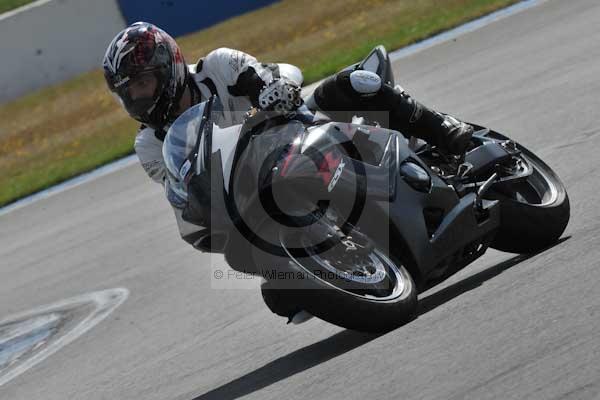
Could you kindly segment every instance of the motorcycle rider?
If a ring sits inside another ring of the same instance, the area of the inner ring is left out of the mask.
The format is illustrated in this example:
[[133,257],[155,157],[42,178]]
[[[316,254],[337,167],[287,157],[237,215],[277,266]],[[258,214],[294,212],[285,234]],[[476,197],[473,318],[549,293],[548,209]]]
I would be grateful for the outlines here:
[[[190,107],[217,94],[225,110],[225,126],[243,123],[246,112],[252,108],[285,111],[294,111],[302,102],[300,95],[300,81],[290,73],[295,67],[282,68],[277,64],[264,64],[244,52],[226,48],[219,48],[209,53],[194,65],[186,65],[181,49],[170,35],[150,23],[137,22],[118,33],[108,46],[103,61],[104,74],[108,87],[130,116],[142,123],[135,139],[135,151],[144,170],[156,182],[164,184],[166,172],[162,154],[162,145],[168,128],[173,121]],[[366,92],[349,72],[342,72],[325,80],[306,104],[314,110],[331,111],[357,110],[384,111],[389,112],[389,127],[408,135],[416,136],[456,154],[464,153],[473,132],[472,127],[452,117],[440,114],[419,103],[402,90],[383,83]],[[175,212],[183,239],[193,244],[194,234],[186,234],[185,222]],[[275,313],[283,315],[288,311],[273,310],[273,304],[264,299]]]
[[[301,82],[297,82],[281,73],[278,64],[261,64],[252,56],[237,50],[219,48],[209,53],[195,65],[186,66],[181,50],[172,37],[155,25],[138,21],[117,34],[108,47],[103,60],[104,74],[109,88],[132,118],[143,123],[135,139],[135,150],[144,169],[153,180],[162,184],[165,177],[164,163],[162,159],[162,142],[169,125],[186,109],[217,94],[225,107],[228,125],[242,123],[246,112],[251,108],[297,107],[294,100],[284,105],[279,98],[270,103],[265,95],[276,87],[281,87],[292,96],[298,96]],[[357,110],[376,110],[389,112],[389,126],[407,135],[415,136],[460,155],[468,145],[472,132],[472,127],[452,117],[440,114],[422,105],[402,90],[383,83],[374,93],[362,93],[356,90],[350,72],[343,72],[325,80],[315,91],[313,98],[307,105],[324,111]]]

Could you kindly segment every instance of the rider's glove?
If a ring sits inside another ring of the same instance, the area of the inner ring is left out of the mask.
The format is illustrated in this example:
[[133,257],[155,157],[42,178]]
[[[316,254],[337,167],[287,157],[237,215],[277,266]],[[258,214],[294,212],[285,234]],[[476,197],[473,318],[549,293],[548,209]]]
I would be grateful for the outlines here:
[[295,82],[282,78],[274,80],[269,84],[263,88],[258,97],[258,104],[260,109],[268,111],[273,111],[285,113],[291,113],[300,107],[303,103],[301,95],[301,89]]

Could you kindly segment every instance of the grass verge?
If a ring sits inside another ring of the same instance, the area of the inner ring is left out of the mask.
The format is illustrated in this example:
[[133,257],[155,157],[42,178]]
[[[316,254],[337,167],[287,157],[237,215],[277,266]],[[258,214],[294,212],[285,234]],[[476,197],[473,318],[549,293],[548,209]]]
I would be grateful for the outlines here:
[[36,0],[0,0],[0,14],[11,10],[26,4],[31,3]]
[[[401,47],[514,3],[519,0],[355,0],[303,1],[285,0],[271,6],[227,21],[216,26],[178,39],[188,62],[193,62],[214,48],[223,46],[241,49],[264,61],[292,63],[302,68],[307,83],[320,79],[361,58],[376,44],[384,44],[389,50]],[[133,141],[138,124],[128,118],[108,93],[101,72],[97,70],[82,75],[65,83],[43,89],[12,102],[0,105],[0,188],[0,206],[133,152]]]

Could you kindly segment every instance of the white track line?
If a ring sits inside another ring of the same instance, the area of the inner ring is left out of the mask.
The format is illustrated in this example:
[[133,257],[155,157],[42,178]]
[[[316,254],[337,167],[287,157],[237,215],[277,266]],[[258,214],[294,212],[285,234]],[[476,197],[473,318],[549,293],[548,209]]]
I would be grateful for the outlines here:
[[457,38],[458,37],[482,28],[497,21],[521,12],[544,3],[546,0],[525,0],[510,6],[499,10],[492,13],[459,26],[448,31],[443,32],[437,35],[400,49],[390,53],[390,58],[393,63],[400,59],[414,54],[434,46]]
[[[431,47],[437,45],[482,28],[492,23],[523,11],[539,5],[548,0],[525,0],[518,3],[467,23],[417,43],[389,53],[392,62],[411,55]],[[133,155],[111,163],[67,181],[19,200],[4,207],[0,208],[0,216],[21,208],[37,201],[59,193],[117,171],[131,165],[135,164],[137,159],[135,155]],[[314,87],[316,83],[310,86]]]
[[0,216],[4,215],[13,211],[24,207],[39,200],[43,199],[89,182],[137,163],[137,155],[131,155],[116,161],[115,161],[66,181],[60,184],[51,187],[47,189],[21,199],[4,207],[0,208]]
[[13,17],[13,16],[29,10],[43,5],[53,0],[38,0],[33,2],[5,12],[1,14],[0,15],[0,21]]

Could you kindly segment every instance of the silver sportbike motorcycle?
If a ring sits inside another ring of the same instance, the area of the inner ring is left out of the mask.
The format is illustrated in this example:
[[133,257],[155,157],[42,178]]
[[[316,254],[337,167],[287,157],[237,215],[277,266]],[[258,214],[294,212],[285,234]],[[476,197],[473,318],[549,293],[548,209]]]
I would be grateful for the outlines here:
[[[302,309],[328,322],[354,330],[377,332],[393,329],[411,320],[416,314],[417,294],[437,284],[473,262],[491,248],[514,253],[532,253],[553,245],[565,230],[570,216],[569,200],[564,186],[550,167],[535,154],[503,134],[476,124],[471,146],[464,156],[453,156],[422,141],[403,137],[402,133],[381,127],[378,122],[358,117],[351,123],[325,119],[303,107],[293,114],[258,112],[248,116],[244,125],[219,129],[220,104],[216,97],[187,111],[172,125],[166,136],[163,152],[168,171],[167,194],[172,204],[183,211],[183,218],[203,228],[187,239],[202,251],[223,253],[233,269],[262,276],[266,304],[280,315],[290,315]],[[389,58],[382,46],[375,48],[366,59],[348,69],[370,71],[389,84],[394,84]]]

